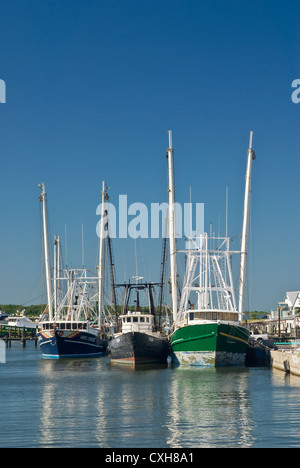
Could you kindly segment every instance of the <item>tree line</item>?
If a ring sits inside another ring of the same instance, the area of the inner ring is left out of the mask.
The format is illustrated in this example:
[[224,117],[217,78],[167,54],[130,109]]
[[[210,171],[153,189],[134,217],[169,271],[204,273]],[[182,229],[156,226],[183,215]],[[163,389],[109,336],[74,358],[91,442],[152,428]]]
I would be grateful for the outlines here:
[[39,317],[42,313],[44,310],[46,306],[45,304],[39,305],[33,305],[27,306],[11,304],[6,304],[8,305],[0,305],[0,310],[10,316],[17,315],[18,313],[22,313],[27,316],[30,317]]

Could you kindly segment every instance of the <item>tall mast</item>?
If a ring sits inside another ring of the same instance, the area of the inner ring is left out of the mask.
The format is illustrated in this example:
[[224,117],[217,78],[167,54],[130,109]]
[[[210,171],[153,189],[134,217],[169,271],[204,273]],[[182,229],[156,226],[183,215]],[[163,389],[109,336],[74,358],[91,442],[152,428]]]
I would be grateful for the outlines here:
[[253,133],[251,130],[250,135],[250,140],[248,152],[248,157],[246,177],[245,188],[244,210],[243,221],[243,227],[241,245],[240,277],[239,296],[239,320],[242,321],[243,317],[244,290],[245,290],[246,265],[247,261],[247,251],[248,237],[249,221],[250,199],[251,187],[251,183],[252,161],[256,159],[255,153],[252,148],[252,143]]
[[54,315],[57,311],[57,284],[58,270],[57,265],[58,267],[58,260],[57,256],[58,252],[57,253],[58,247],[57,237],[55,233],[54,240],[54,286]]
[[106,187],[105,181],[103,181],[102,186],[102,209],[101,213],[100,234],[100,238],[99,261],[99,273],[98,271],[99,290],[98,292],[99,296],[98,302],[99,302],[98,308],[99,318],[99,328],[102,324],[102,318],[103,300],[103,292],[104,270],[104,243],[105,221],[105,212],[106,190],[105,185]]
[[60,270],[60,237],[55,234],[54,239],[54,264],[53,275],[54,273],[53,282],[53,296],[54,316],[56,314],[59,302],[59,292]]
[[[60,269],[61,271],[60,264],[61,264],[60,251],[61,246],[60,245],[60,237],[58,234],[57,239],[57,254],[56,258],[57,264],[57,269],[56,288],[56,297],[57,305],[60,301],[60,293],[59,295],[60,287]],[[56,313],[56,310],[55,311]]]
[[50,254],[48,234],[48,230],[47,207],[47,201],[46,197],[45,184],[43,183],[39,185],[42,192],[39,199],[42,203],[43,209],[43,229],[44,239],[45,261],[46,274],[47,294],[48,301],[49,317],[50,322],[53,320],[52,307],[52,296],[51,277]]
[[175,213],[175,193],[174,170],[174,153],[172,145],[172,132],[170,129],[169,133],[169,147],[167,151],[168,167],[168,201],[169,207],[168,211],[169,217],[169,228],[170,250],[170,258],[171,280],[172,309],[174,323],[175,322],[176,324],[177,318],[178,303],[177,298],[177,260],[176,235],[175,230],[176,226]]

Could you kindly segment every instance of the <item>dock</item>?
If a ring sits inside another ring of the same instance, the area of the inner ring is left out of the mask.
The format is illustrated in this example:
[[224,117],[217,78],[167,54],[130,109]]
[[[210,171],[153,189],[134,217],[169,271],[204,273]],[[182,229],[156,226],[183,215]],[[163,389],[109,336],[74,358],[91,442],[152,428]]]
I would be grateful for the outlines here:
[[35,347],[37,347],[38,337],[37,339],[37,334],[34,330],[30,332],[26,331],[25,327],[21,328],[17,327],[13,328],[11,328],[7,331],[2,329],[4,328],[1,324],[0,329],[0,339],[4,340],[7,348],[12,346],[11,345],[12,341],[20,341],[23,348],[27,347],[26,346],[26,342],[29,341],[34,341],[35,343]]
[[282,349],[280,350],[271,350],[271,366],[276,369],[280,370],[286,373],[289,373],[295,375],[300,376],[300,349]]

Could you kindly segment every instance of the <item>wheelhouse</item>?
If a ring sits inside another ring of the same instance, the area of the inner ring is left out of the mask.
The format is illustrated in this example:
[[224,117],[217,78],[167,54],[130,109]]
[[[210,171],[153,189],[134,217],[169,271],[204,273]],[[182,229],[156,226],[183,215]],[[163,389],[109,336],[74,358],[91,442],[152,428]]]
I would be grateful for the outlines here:
[[86,330],[88,327],[88,323],[85,321],[59,321],[58,323],[51,321],[47,321],[49,322],[42,322],[40,327],[44,330],[52,330],[56,329],[63,330]]

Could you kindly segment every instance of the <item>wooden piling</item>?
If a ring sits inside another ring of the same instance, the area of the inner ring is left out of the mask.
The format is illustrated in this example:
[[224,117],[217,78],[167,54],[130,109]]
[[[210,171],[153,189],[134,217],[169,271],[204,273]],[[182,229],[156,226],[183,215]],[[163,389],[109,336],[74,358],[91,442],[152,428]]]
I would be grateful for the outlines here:
[[22,332],[21,341],[23,349],[24,348],[26,347],[26,332],[25,327],[23,327]]

